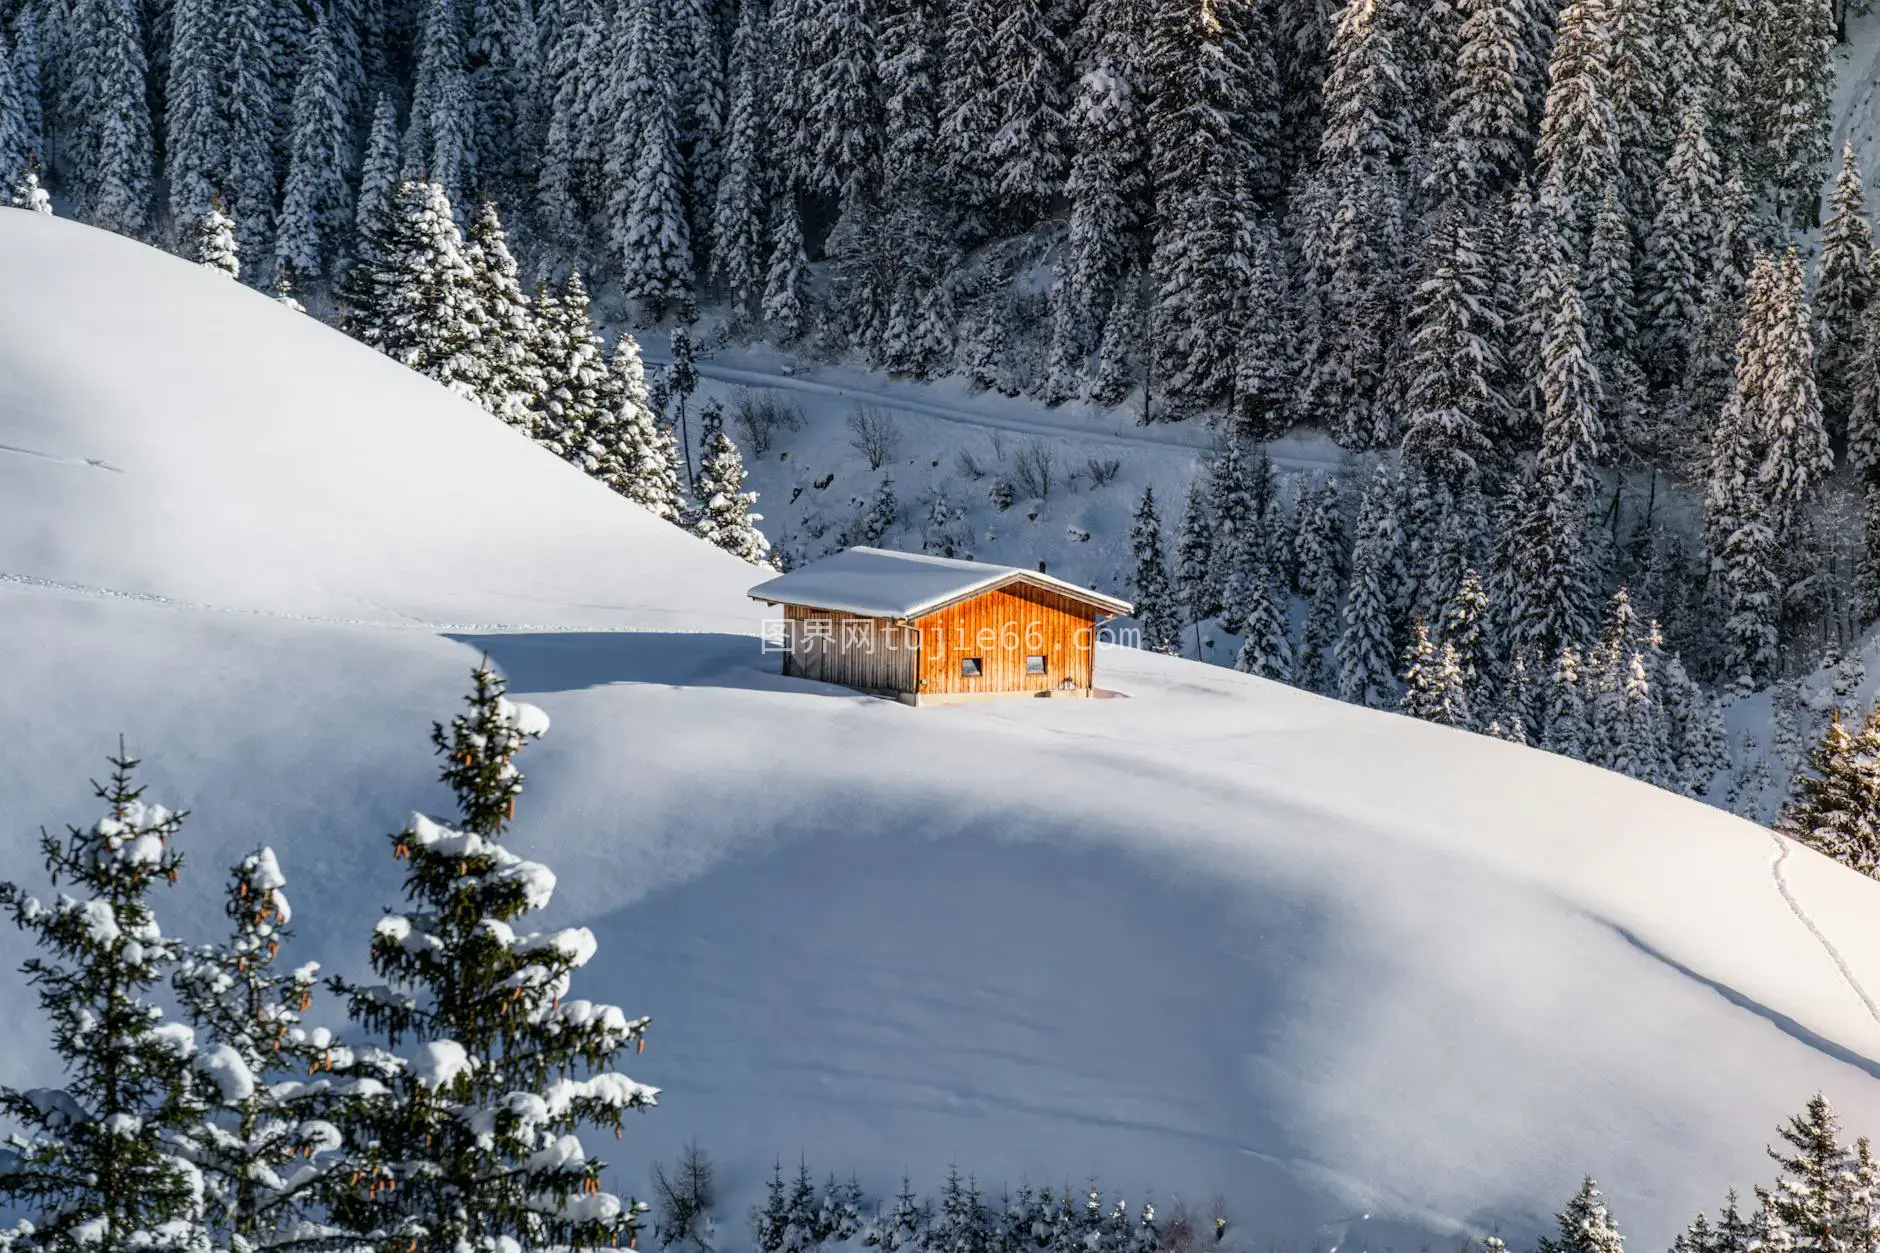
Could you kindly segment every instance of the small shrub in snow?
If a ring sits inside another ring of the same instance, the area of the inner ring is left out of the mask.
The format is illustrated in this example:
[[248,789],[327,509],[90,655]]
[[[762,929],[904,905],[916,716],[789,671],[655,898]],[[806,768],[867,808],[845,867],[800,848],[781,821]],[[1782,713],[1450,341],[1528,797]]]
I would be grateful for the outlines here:
[[779,431],[795,432],[802,429],[804,418],[800,407],[769,390],[743,390],[734,398],[731,421],[754,455],[760,455],[770,450]]
[[1086,472],[1092,487],[1102,487],[1115,480],[1121,472],[1122,464],[1120,458],[1089,458],[1086,462]]
[[714,1164],[709,1156],[693,1141],[682,1150],[676,1168],[670,1173],[656,1160],[651,1168],[657,1238],[660,1249],[682,1244],[700,1253],[709,1253],[714,1230],[712,1214],[718,1200]]
[[1041,501],[1048,500],[1053,487],[1059,479],[1059,466],[1055,452],[1041,440],[1034,440],[1019,448],[1012,460],[1012,483],[1030,498]]
[[982,480],[986,474],[986,470],[970,450],[961,447],[956,456],[956,464],[962,476],[974,481]]
[[1016,490],[1010,480],[1001,477],[992,484],[988,494],[989,502],[1001,512],[1010,511],[1016,500]]
[[871,470],[880,470],[897,455],[900,441],[900,430],[893,418],[883,410],[868,406],[861,406],[852,411],[846,423],[852,435],[851,446],[863,455]]

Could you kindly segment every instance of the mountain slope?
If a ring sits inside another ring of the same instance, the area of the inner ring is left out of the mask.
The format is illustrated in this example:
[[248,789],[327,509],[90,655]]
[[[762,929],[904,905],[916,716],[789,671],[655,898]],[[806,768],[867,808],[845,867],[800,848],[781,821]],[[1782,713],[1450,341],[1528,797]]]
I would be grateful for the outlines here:
[[[1099,670],[1128,699],[915,710],[780,678],[753,638],[761,611],[742,597],[758,575],[621,502],[469,405],[249,291],[120,239],[24,214],[0,213],[0,267],[36,297],[0,311],[0,640],[8,660],[0,872],[36,883],[35,828],[90,815],[85,784],[121,729],[147,758],[156,796],[191,809],[187,872],[164,919],[187,934],[216,928],[217,872],[257,841],[274,843],[293,885],[301,949],[335,969],[357,969],[371,921],[399,890],[384,834],[439,797],[424,737],[486,651],[557,724],[530,753],[518,844],[562,874],[558,913],[596,927],[603,950],[579,987],[656,1020],[634,1074],[667,1094],[614,1153],[622,1187],[641,1187],[646,1159],[695,1136],[719,1157],[734,1202],[752,1198],[773,1159],[800,1153],[884,1193],[904,1168],[930,1183],[951,1161],[987,1180],[1079,1182],[1091,1172],[1132,1195],[1225,1192],[1245,1232],[1299,1244],[1407,1246],[1477,1224],[1524,1237],[1588,1170],[1600,1176],[1635,1243],[1658,1248],[1691,1211],[1765,1176],[1759,1145],[1817,1087],[1867,1130],[1880,1124],[1880,939],[1871,926],[1880,887],[1716,812],[1581,765],[1186,663],[1106,651]],[[32,1031],[0,1044],[0,1079],[52,1079]],[[2,976],[7,1005],[28,1004],[22,981]]]

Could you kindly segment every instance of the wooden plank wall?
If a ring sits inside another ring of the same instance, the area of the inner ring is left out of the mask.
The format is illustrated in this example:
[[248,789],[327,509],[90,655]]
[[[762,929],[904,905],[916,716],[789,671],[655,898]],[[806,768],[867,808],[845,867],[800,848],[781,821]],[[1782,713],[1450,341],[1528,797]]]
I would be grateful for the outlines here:
[[[791,648],[785,658],[784,673],[874,692],[913,693],[919,669],[919,637],[914,631],[885,620],[798,606],[784,606]],[[807,625],[811,620],[830,623],[828,635],[813,634]]]
[[[920,677],[922,695],[1010,692],[1023,693],[1061,688],[1068,676],[1075,688],[1087,690],[1092,686],[1095,643],[1094,615],[1087,607],[1051,591],[1021,584],[988,592],[921,619]],[[1041,654],[1047,659],[1043,676],[1026,673],[1026,657]],[[982,660],[979,678],[962,677],[961,660],[973,657]]]

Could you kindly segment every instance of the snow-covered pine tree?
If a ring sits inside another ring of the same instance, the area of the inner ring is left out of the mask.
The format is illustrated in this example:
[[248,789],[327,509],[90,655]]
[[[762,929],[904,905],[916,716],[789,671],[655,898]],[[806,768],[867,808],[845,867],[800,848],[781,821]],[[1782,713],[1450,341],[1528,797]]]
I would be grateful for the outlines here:
[[757,319],[763,295],[766,266],[766,197],[764,160],[763,29],[758,5],[742,5],[731,47],[730,66],[731,95],[728,123],[721,150],[721,163],[710,227],[711,282],[729,302],[734,319],[742,325]]
[[515,182],[529,177],[535,169],[536,151],[545,129],[545,108],[542,96],[542,38],[530,0],[473,0],[465,61],[476,145],[476,167],[483,178]]
[[1582,760],[1587,759],[1589,733],[1582,656],[1578,648],[1570,645],[1561,650],[1556,659],[1547,704],[1544,733],[1540,740],[1541,747],[1550,752]]
[[12,40],[9,50],[9,65],[19,99],[18,117],[24,150],[30,160],[42,159],[47,147],[43,97],[45,78],[43,70],[38,16],[33,6],[25,6],[15,13],[12,24]]
[[1818,217],[1823,170],[1831,151],[1835,29],[1829,0],[1778,0],[1760,7],[1764,21],[1763,77],[1757,85],[1759,129],[1769,189],[1782,216],[1797,226],[1813,225]]
[[1558,180],[1573,214],[1566,225],[1570,238],[1584,244],[1593,216],[1620,173],[1620,158],[1612,100],[1609,0],[1569,0],[1561,12],[1549,70],[1549,87],[1535,155],[1544,180]]
[[1134,561],[1132,587],[1136,600],[1136,615],[1142,634],[1142,648],[1172,654],[1178,653],[1181,616],[1169,575],[1166,552],[1161,536],[1161,524],[1152,486],[1145,489],[1134,518],[1130,538]]
[[1778,665],[1779,621],[1790,575],[1785,569],[1785,547],[1818,483],[1832,470],[1832,458],[1815,383],[1811,323],[1801,262],[1792,254],[1782,262],[1760,256],[1751,277],[1737,357],[1736,386],[1717,424],[1705,502],[1705,530],[1714,568],[1725,586],[1728,616],[1725,673],[1731,682],[1753,688],[1774,678]]
[[1446,640],[1439,648],[1434,644],[1424,623],[1419,618],[1412,623],[1412,640],[1406,651],[1403,678],[1405,690],[1400,708],[1410,716],[1446,726],[1469,729],[1473,726],[1463,673],[1454,645]]
[[0,1198],[31,1215],[30,1225],[7,1232],[9,1247],[38,1249],[129,1248],[206,1253],[201,1177],[177,1152],[173,1134],[191,1123],[199,1107],[190,1062],[193,1035],[184,1024],[168,1022],[153,996],[176,964],[182,946],[159,927],[150,900],[159,881],[174,881],[183,859],[174,844],[185,816],[148,801],[134,779],[138,763],[120,747],[107,782],[93,786],[108,813],[89,825],[41,836],[41,851],[49,876],[64,890],[45,902],[13,883],[0,884],[0,904],[40,950],[22,965],[52,1030],[52,1047],[65,1074],[61,1091],[0,1089],[0,1108],[18,1129],[8,1140],[14,1159],[0,1179]]
[[323,279],[346,234],[350,134],[340,95],[339,61],[325,17],[315,22],[295,89],[287,171],[274,254],[276,274],[304,287]]
[[416,68],[405,132],[402,143],[404,171],[422,173],[427,180],[441,185],[452,204],[465,203],[465,196],[474,187],[477,174],[473,108],[465,68],[465,24],[457,0],[424,0],[422,29],[418,40]]
[[1836,711],[1822,737],[1810,752],[1810,770],[1795,781],[1795,799],[1784,810],[1776,827],[1780,832],[1867,876],[1880,877],[1880,709],[1874,710],[1852,731]]
[[541,378],[541,389],[533,401],[532,424],[534,437],[565,458],[593,474],[605,474],[604,449],[593,444],[616,400],[605,364],[605,347],[590,313],[588,292],[578,271],[570,271],[558,293],[539,288],[534,306],[532,356]]
[[1346,544],[1336,479],[1326,478],[1303,499],[1300,508],[1300,523],[1295,539],[1297,589],[1307,598],[1308,606],[1297,657],[1295,683],[1303,689],[1329,695],[1335,678],[1330,653],[1340,632],[1340,611],[1344,598]]
[[355,234],[354,253],[363,259],[362,249],[378,228],[378,220],[387,210],[399,182],[400,158],[396,106],[389,94],[380,93],[376,100],[361,168],[354,218]]
[[752,511],[758,494],[744,490],[745,473],[738,448],[722,430],[717,430],[707,440],[701,456],[696,493],[700,506],[689,527],[695,535],[756,566],[770,563],[770,543],[756,525],[762,516]]
[[1095,0],[1086,11],[1078,36],[1086,58],[1081,77],[1074,90],[1068,121],[1072,154],[1065,194],[1069,204],[1065,262],[1060,273],[1070,340],[1086,350],[1093,346],[1137,246],[1135,236],[1146,213],[1148,192],[1143,7],[1137,0]]
[[1361,500],[1355,529],[1350,582],[1344,613],[1344,626],[1335,649],[1339,675],[1338,690],[1341,700],[1385,709],[1396,701],[1393,636],[1396,572],[1400,558],[1401,534],[1398,522],[1397,486],[1386,465],[1378,465]]
[[1325,206],[1304,245],[1315,264],[1321,309],[1315,338],[1305,349],[1312,368],[1305,404],[1329,425],[1346,448],[1369,448],[1396,420],[1386,404],[1373,413],[1383,385],[1383,346],[1397,342],[1400,307],[1399,283],[1405,209],[1399,170],[1409,139],[1408,106],[1397,44],[1403,7],[1372,0],[1346,0],[1333,41],[1325,90],[1325,123],[1316,178],[1322,182]]
[[146,225],[154,171],[154,147],[146,81],[147,65],[141,12],[135,0],[72,0],[69,14],[61,17],[59,75],[61,88],[59,169],[68,179],[83,220],[101,228],[132,236],[140,235]]
[[1454,203],[1444,211],[1425,245],[1424,278],[1417,288],[1410,315],[1409,420],[1403,439],[1404,458],[1417,472],[1457,493],[1477,477],[1491,451],[1490,432],[1502,429],[1501,399],[1494,384],[1502,368],[1496,344],[1503,327],[1493,305],[1493,288],[1475,231],[1462,204]]
[[177,0],[171,8],[169,71],[165,94],[164,134],[169,216],[173,230],[181,232],[207,215],[215,192],[215,180],[222,163],[223,135],[219,62],[225,33],[218,27],[216,10],[211,0]]
[[1294,655],[1284,588],[1272,561],[1272,549],[1262,533],[1254,532],[1242,535],[1241,566],[1229,584],[1227,612],[1245,639],[1234,664],[1239,671],[1290,684],[1294,674]]
[[1594,225],[1584,283],[1588,339],[1600,379],[1602,429],[1607,446],[1642,461],[1669,440],[1666,431],[1646,414],[1644,375],[1637,362],[1638,332],[1634,239],[1627,211],[1617,185],[1609,188]]
[[984,238],[991,226],[990,216],[995,200],[995,167],[991,154],[1002,123],[993,106],[999,95],[993,51],[1001,7],[997,0],[956,0],[946,6],[940,88],[939,157],[948,204],[955,209],[959,236],[970,243]]
[[1854,396],[1863,315],[1874,294],[1869,264],[1874,252],[1874,232],[1868,220],[1863,181],[1851,142],[1844,148],[1841,168],[1829,201],[1829,215],[1823,226],[1814,297],[1814,322],[1817,351],[1817,373],[1824,420],[1832,441],[1844,445]]
[[541,27],[545,40],[543,96],[547,103],[546,123],[535,186],[543,224],[557,237],[576,240],[584,235],[583,211],[593,192],[593,164],[603,146],[595,141],[602,111],[601,90],[609,66],[607,13],[602,0],[564,0],[552,15],[545,7]]
[[220,1228],[249,1247],[271,1245],[284,1235],[289,1243],[343,1146],[337,1129],[327,1117],[340,1103],[367,1100],[364,1094],[340,1098],[328,1081],[281,1082],[290,1075],[318,1071],[331,1036],[322,1031],[309,1032],[298,1026],[315,990],[319,966],[310,962],[289,970],[277,963],[290,938],[291,909],[284,891],[286,881],[273,850],[263,847],[245,857],[232,871],[224,902],[234,930],[226,941],[190,950],[172,978],[180,1005],[198,1037],[194,1061],[207,1107],[199,1122],[178,1132],[189,1159],[201,1172],[213,1219]]
[[1757,1191],[1786,1246],[1815,1253],[1849,1244],[1848,1231],[1871,1227],[1870,1200],[1851,1192],[1862,1182],[1854,1177],[1857,1156],[1840,1142],[1840,1122],[1825,1097],[1817,1092],[1802,1114],[1793,1116],[1778,1129],[1785,1148],[1768,1148],[1769,1156],[1779,1165],[1781,1177],[1772,1189]]
[[771,208],[769,258],[763,298],[763,316],[768,331],[779,343],[790,343],[801,335],[805,324],[809,265],[804,243],[802,223],[794,193],[784,192],[777,196]]
[[1657,212],[1648,235],[1640,275],[1641,308],[1645,316],[1649,377],[1660,388],[1682,381],[1701,320],[1705,284],[1714,248],[1716,206],[1721,194],[1721,170],[1706,133],[1707,122],[1702,104],[1693,104],[1684,112],[1677,139],[1656,190]]
[[1510,742],[1525,745],[1534,743],[1536,733],[1546,720],[1538,706],[1538,696],[1528,663],[1526,651],[1516,653],[1508,668],[1508,673],[1493,712],[1484,729],[1486,734]]
[[29,161],[9,183],[7,204],[12,208],[51,215],[52,211],[50,194],[40,185],[36,163]]
[[603,1162],[589,1155],[578,1138],[580,1128],[621,1129],[623,1113],[654,1104],[657,1092],[612,1068],[623,1053],[643,1041],[647,1019],[629,1019],[616,1007],[568,997],[572,975],[596,953],[595,937],[584,927],[537,934],[521,926],[550,903],[556,879],[547,866],[519,858],[504,842],[524,778],[512,759],[548,726],[540,709],[508,700],[501,677],[480,664],[466,713],[432,730],[444,781],[456,796],[458,814],[452,826],[418,815],[390,840],[406,868],[403,912],[388,913],[373,928],[370,962],[382,985],[331,981],[354,1022],[399,1053],[364,1047],[334,1061],[334,1073],[378,1080],[390,1093],[351,1112],[343,1128],[362,1153],[347,1181],[334,1180],[329,1210],[337,1225],[426,1253],[521,1243],[591,1251],[633,1241],[643,1207],[600,1190]]
[[619,86],[606,171],[610,189],[608,216],[611,240],[620,257],[623,292],[654,317],[691,299],[693,284],[691,244],[685,204],[669,34],[658,4],[623,4],[616,10],[616,81]]
[[993,34],[994,115],[1003,122],[993,137],[990,156],[992,189],[997,218],[1010,230],[1027,226],[1062,193],[1067,166],[1065,93],[1069,56],[1051,21],[1053,15],[1045,0],[1007,0]]
[[1594,1180],[1588,1176],[1575,1196],[1556,1217],[1558,1233],[1555,1237],[1543,1237],[1539,1243],[1539,1253],[1623,1253],[1623,1239]]
[[1635,232],[1651,219],[1655,206],[1652,194],[1670,147],[1664,124],[1672,97],[1667,72],[1668,40],[1663,29],[1667,20],[1664,6],[1653,0],[1606,0],[1606,19],[1610,30],[1607,76],[1613,119],[1613,139],[1618,159],[1616,193],[1628,223]]
[[[1266,495],[1266,484],[1252,485],[1245,450],[1239,441],[1230,438],[1210,463],[1207,476],[1210,515],[1209,526],[1210,541],[1207,597],[1212,613],[1231,611],[1234,607],[1227,592],[1231,577],[1244,571],[1247,559],[1247,535],[1257,530],[1261,522],[1259,500]],[[1227,625],[1229,632],[1239,633],[1238,622]]]
[[479,402],[488,381],[478,349],[479,318],[474,297],[475,276],[442,186],[408,179],[398,185],[349,275],[344,292],[348,331],[362,341],[468,399]]
[[234,224],[222,208],[219,197],[212,197],[206,214],[191,226],[186,243],[189,258],[210,270],[238,280],[241,275],[240,249]]
[[623,495],[668,521],[677,521],[682,513],[677,449],[671,427],[662,427],[650,400],[640,348],[633,335],[624,332],[617,338],[609,364],[619,398],[619,413],[613,428],[620,468],[618,481],[611,484]]
[[267,5],[248,2],[229,5],[210,37],[220,45],[215,54],[223,67],[218,102],[223,124],[218,186],[236,226],[243,251],[253,259],[251,281],[265,281],[266,259],[272,256],[279,174],[276,149],[276,34]]
[[1499,192],[1519,174],[1534,139],[1520,79],[1522,24],[1519,4],[1511,0],[1460,0],[1458,10],[1462,17],[1454,86],[1443,105],[1444,123],[1442,141],[1447,151],[1447,167],[1455,172],[1459,184],[1452,189],[1459,199],[1472,204]]
[[1479,714],[1489,710],[1496,688],[1497,668],[1492,651],[1495,638],[1489,620],[1490,604],[1486,590],[1475,570],[1471,568],[1465,571],[1444,612],[1441,631],[1441,643],[1453,649],[1470,708]]
[[1532,493],[1509,540],[1507,635],[1510,650],[1527,649],[1532,656],[1557,656],[1563,647],[1591,637],[1591,614],[1587,544],[1593,486],[1592,468],[1601,449],[1600,386],[1586,339],[1579,293],[1568,283],[1547,336],[1542,384],[1546,410]]
[[901,524],[900,507],[891,476],[884,476],[873,497],[860,508],[843,533],[843,543],[847,545],[876,546]]
[[1196,655],[1200,658],[1199,623],[1220,611],[1216,588],[1212,580],[1212,556],[1214,545],[1212,493],[1207,475],[1197,475],[1190,484],[1175,550],[1174,588],[1187,620],[1197,628]]
[[846,212],[873,200],[880,186],[883,122],[876,66],[876,25],[871,5],[863,0],[809,0],[802,12],[803,99],[801,173],[807,176],[805,190],[839,198]]
[[495,202],[484,198],[471,220],[465,257],[471,271],[471,299],[477,326],[474,348],[483,378],[479,400],[487,410],[514,426],[529,427],[529,407],[543,387],[542,365],[530,352],[534,342],[533,319]]

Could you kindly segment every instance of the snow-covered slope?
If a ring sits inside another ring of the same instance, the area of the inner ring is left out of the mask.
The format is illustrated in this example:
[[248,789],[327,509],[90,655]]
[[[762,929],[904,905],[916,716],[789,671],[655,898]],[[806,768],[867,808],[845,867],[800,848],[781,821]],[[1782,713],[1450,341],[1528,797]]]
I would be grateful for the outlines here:
[[[163,800],[193,809],[172,928],[207,932],[220,870],[257,841],[273,842],[294,885],[301,946],[331,966],[357,968],[372,918],[399,890],[383,834],[438,797],[424,735],[486,650],[556,725],[530,755],[519,845],[561,872],[560,913],[596,927],[603,949],[583,988],[655,1017],[636,1075],[668,1093],[614,1152],[622,1185],[640,1186],[646,1161],[694,1136],[719,1157],[730,1195],[750,1199],[775,1156],[857,1173],[878,1194],[907,1169],[929,1183],[951,1162],[989,1178],[1227,1195],[1245,1231],[1298,1244],[1408,1247],[1471,1223],[1524,1235],[1591,1170],[1640,1248],[1660,1247],[1689,1212],[1765,1175],[1759,1148],[1781,1116],[1824,1088],[1862,1129],[1880,1128],[1879,887],[1710,809],[1562,760],[1178,661],[1107,652],[1102,680],[1131,698],[916,710],[779,678],[754,639],[753,572],[645,517],[467,405],[249,291],[113,237],[23,214],[0,212],[0,269],[33,298],[0,304],[0,640],[6,659],[0,874],[36,879],[35,829],[91,814],[85,780],[124,731]],[[0,1043],[0,1080],[51,1080],[33,1031],[19,1026]],[[28,992],[10,975],[0,988],[20,1024]]]

